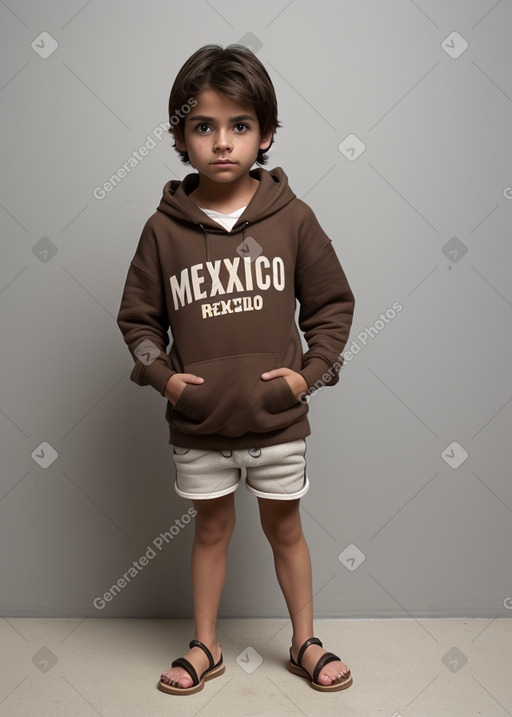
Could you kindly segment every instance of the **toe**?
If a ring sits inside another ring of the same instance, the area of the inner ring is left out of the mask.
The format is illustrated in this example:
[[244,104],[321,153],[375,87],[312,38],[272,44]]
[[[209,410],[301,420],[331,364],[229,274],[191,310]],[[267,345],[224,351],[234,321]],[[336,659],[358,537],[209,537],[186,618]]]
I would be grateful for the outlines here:
[[190,677],[184,676],[178,680],[178,685],[183,688],[187,688],[192,686],[193,685],[193,681]]
[[187,688],[193,686],[193,681],[189,675],[185,674],[180,674],[181,670],[178,672],[173,669],[162,673],[161,678],[162,682],[171,686],[178,687]]
[[325,686],[329,686],[335,682],[335,680],[330,677],[326,674],[321,672],[318,678],[318,683]]
[[346,681],[350,676],[350,669],[343,663],[339,662],[337,663],[331,663],[326,666],[325,670],[321,672],[318,678],[318,682],[323,685],[337,684]]

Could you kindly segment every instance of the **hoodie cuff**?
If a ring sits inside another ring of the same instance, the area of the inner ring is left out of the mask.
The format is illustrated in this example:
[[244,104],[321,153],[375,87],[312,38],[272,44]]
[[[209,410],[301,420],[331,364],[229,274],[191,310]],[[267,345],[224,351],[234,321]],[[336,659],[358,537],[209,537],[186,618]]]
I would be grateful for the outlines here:
[[341,361],[337,362],[332,367],[323,360],[319,358],[311,358],[299,373],[303,376],[307,383],[308,389],[334,385],[339,381],[339,371],[341,368]]
[[149,385],[156,389],[161,395],[165,397],[165,387],[170,377],[176,373],[167,366],[155,360],[152,364],[145,366],[138,361],[131,372],[131,380],[142,386]]

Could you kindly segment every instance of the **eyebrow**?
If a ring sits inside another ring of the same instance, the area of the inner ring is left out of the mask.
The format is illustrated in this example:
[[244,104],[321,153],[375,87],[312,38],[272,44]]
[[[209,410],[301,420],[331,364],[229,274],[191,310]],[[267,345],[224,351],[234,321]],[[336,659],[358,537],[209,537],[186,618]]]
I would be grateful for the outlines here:
[[[215,118],[207,116],[201,115],[188,116],[189,121],[199,121],[208,122],[212,123],[215,122]],[[238,122],[249,120],[256,121],[255,117],[248,115],[240,115],[238,116],[229,118],[229,122],[233,123]]]

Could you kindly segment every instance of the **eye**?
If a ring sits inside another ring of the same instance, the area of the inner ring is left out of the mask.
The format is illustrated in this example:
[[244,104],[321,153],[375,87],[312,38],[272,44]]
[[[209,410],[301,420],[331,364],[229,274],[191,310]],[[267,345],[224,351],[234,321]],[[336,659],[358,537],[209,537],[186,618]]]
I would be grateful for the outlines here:
[[204,134],[206,133],[211,129],[209,124],[204,122],[203,122],[199,124],[195,128],[197,132]]
[[241,133],[245,131],[250,129],[250,128],[247,124],[240,122],[235,125],[235,128],[238,133]]

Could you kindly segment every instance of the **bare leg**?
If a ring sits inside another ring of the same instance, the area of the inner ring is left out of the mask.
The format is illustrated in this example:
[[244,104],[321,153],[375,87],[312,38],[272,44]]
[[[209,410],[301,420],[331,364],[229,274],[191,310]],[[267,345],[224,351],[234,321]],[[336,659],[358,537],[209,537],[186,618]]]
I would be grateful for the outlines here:
[[[296,662],[300,647],[308,638],[314,636],[311,561],[308,547],[302,529],[299,506],[300,500],[275,500],[258,498],[262,528],[272,547],[277,578],[286,602],[293,628],[292,645],[292,655]],[[344,681],[350,672],[349,668],[342,661],[336,661],[327,664],[320,673],[317,681],[323,685],[329,685],[337,681]],[[312,675],[315,666],[319,659],[326,651],[318,645],[312,645],[305,651],[302,663],[305,669]]]
[[[220,658],[221,649],[216,636],[216,623],[219,605],[226,575],[228,546],[234,529],[235,521],[234,493],[219,498],[194,501],[194,506],[197,511],[195,518],[195,535],[192,553],[192,576],[194,603],[195,639],[204,643],[211,652],[216,664]],[[192,687],[192,680],[186,671],[179,666],[165,671],[162,675],[162,681],[183,687]],[[198,676],[208,668],[208,660],[203,650],[195,646],[185,656],[195,668]]]

